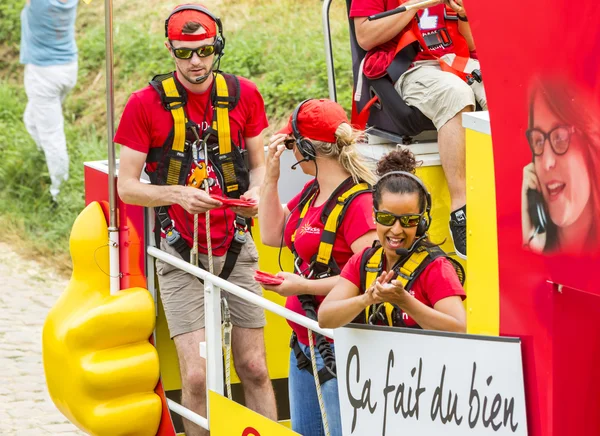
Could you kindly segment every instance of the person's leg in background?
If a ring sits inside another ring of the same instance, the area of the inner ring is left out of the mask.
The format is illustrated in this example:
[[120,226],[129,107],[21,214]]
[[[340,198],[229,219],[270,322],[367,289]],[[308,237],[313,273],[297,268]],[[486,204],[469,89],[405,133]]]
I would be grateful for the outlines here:
[[232,352],[234,356],[235,369],[240,378],[244,392],[245,403],[247,407],[274,421],[278,419],[274,392],[267,368],[263,328],[242,328],[234,325],[232,333]]
[[24,124],[29,134],[35,142],[38,150],[42,151],[42,150],[33,114],[35,104],[32,102],[32,98],[35,98],[34,94],[35,88],[35,77],[30,69],[35,68],[30,64],[26,64],[24,70],[24,87],[28,99],[23,118]]
[[[156,271],[158,276],[160,295],[168,325],[170,337],[173,339],[177,352],[181,377],[182,405],[206,418],[206,360],[200,356],[199,344],[205,340],[204,287],[196,277],[158,259],[156,263]],[[183,418],[184,427],[186,436],[208,436],[209,432]],[[176,257],[182,256],[162,238],[160,249]],[[223,261],[222,257],[214,257],[215,268],[220,269]]]
[[[266,358],[264,327],[266,323],[264,309],[248,302],[234,295],[223,291],[223,295],[227,300],[233,325],[232,338],[232,350],[236,372],[240,378],[244,392],[246,406],[268,418],[277,421],[277,409],[273,387],[269,376]],[[248,233],[246,242],[242,247],[228,281],[254,293],[262,296],[262,289],[253,278],[254,273],[258,268],[258,253],[254,242]]]
[[[206,362],[204,358],[200,357],[199,350],[199,343],[205,341],[205,330],[201,329],[192,332],[179,335],[173,338],[175,343],[178,357],[181,376],[182,398],[182,405],[206,418],[207,411],[206,384]],[[208,436],[209,432],[190,422],[184,419],[183,422],[186,436]]]
[[[290,400],[290,411],[293,430],[305,436],[325,436],[319,402],[318,400],[314,377],[311,372],[304,369],[298,369],[296,357],[291,349],[288,381]],[[338,436],[342,435],[337,379],[334,378],[321,385],[321,392],[326,412],[328,425],[331,436]],[[324,367],[324,363],[319,352],[315,349],[318,370]],[[310,347],[299,344],[306,357],[310,360]]]
[[460,257],[466,259],[466,176],[465,153],[465,130],[462,126],[462,113],[473,110],[475,106],[475,97],[473,89],[457,76],[441,70],[436,61],[426,64],[404,74],[395,85],[396,89],[408,105],[416,107],[427,117],[431,119],[438,131],[438,142],[440,158],[448,186],[451,199],[450,232],[454,243],[456,254]]
[[68,179],[69,169],[69,160],[64,129],[64,119],[62,109],[62,101],[75,84],[77,75],[77,63],[63,65],[47,67],[40,67],[33,65],[27,65],[26,86],[25,86],[28,102],[24,116],[24,121],[28,131],[36,143],[44,152],[51,181],[50,193],[55,202],[59,193],[61,184]]

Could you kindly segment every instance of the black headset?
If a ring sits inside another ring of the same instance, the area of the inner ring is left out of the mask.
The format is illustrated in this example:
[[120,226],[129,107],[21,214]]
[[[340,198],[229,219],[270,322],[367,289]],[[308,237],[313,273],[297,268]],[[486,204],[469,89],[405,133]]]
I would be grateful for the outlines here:
[[308,161],[316,160],[316,152],[314,146],[311,141],[307,139],[302,136],[298,129],[298,118],[299,112],[302,106],[308,101],[313,99],[306,99],[299,104],[295,109],[292,115],[292,133],[295,139],[296,145],[303,158]]
[[193,10],[198,11],[207,15],[216,23],[218,30],[218,34],[216,37],[214,44],[215,51],[215,55],[219,57],[222,56],[225,46],[225,38],[223,35],[223,30],[221,20],[205,8],[197,5],[184,5],[179,7],[178,7],[172,11],[165,21],[165,37],[169,38],[168,37],[168,27],[171,17],[175,14],[184,10]]
[[411,173],[403,171],[393,171],[385,174],[377,181],[376,186],[380,184],[383,179],[389,176],[395,175],[399,175],[407,177],[415,181],[425,195],[426,201],[426,207],[422,217],[417,227],[416,233],[416,237],[421,237],[425,235],[429,228],[431,224],[431,217],[430,212],[432,203],[430,194],[423,183],[418,177]]

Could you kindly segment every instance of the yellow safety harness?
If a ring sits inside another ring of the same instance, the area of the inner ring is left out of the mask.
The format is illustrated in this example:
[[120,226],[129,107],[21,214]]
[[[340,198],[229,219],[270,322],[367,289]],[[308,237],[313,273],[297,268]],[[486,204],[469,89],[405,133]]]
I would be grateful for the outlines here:
[[315,182],[307,190],[307,194],[300,202],[301,211],[297,226],[291,238],[292,244],[292,251],[294,255],[296,268],[298,272],[310,278],[322,278],[332,275],[336,275],[341,272],[339,267],[335,262],[332,256],[333,247],[336,237],[337,231],[342,222],[347,208],[353,199],[363,193],[372,191],[371,186],[364,182],[355,184],[351,177],[342,183],[331,196],[328,200],[324,208],[321,218],[325,225],[321,236],[317,254],[312,258],[308,271],[304,272],[300,271],[300,259],[294,247],[297,232],[306,214],[318,192],[318,187]]
[[[337,231],[342,221],[348,206],[355,197],[363,193],[371,192],[371,186],[364,182],[356,184],[350,176],[337,188],[327,201],[321,215],[321,221],[325,223],[321,237],[317,254],[312,258],[308,271],[301,271],[300,266],[301,260],[294,246],[297,231],[318,191],[318,186],[316,180],[308,186],[303,196],[297,206],[301,211],[297,226],[292,236],[292,251],[295,257],[295,268],[300,275],[314,279],[323,278],[333,275],[337,275],[341,272],[339,267],[332,257],[333,246]],[[321,385],[336,376],[335,356],[327,340],[321,334],[315,334],[316,345],[324,361],[324,367],[315,374],[313,334],[310,330],[308,332],[312,358],[308,359],[299,346],[297,336],[293,333],[290,343],[297,360],[298,369],[304,369],[313,374],[319,390]],[[317,321],[316,308],[317,304],[313,295],[299,295],[298,298],[307,317]]]
[[[446,257],[454,267],[462,284],[464,284],[465,274],[462,265],[447,255],[442,249],[437,246],[428,247],[423,244],[419,244],[392,269],[395,273],[395,278],[408,292],[419,275],[436,259],[440,257]],[[389,326],[394,326],[420,328],[419,326],[407,326],[403,321],[402,310],[395,305],[386,302],[376,305],[368,306],[362,315],[355,321],[364,323],[377,324],[385,324]],[[365,251],[361,259],[361,292],[365,292],[381,274],[383,265],[383,248],[378,244]]]
[[[202,133],[199,126],[188,118],[185,108],[187,101],[187,94],[183,86],[176,81],[173,73],[155,76],[150,83],[160,96],[162,105],[173,116],[173,129],[162,148],[150,148],[146,162],[157,164],[155,170],[148,172],[151,182],[158,185],[185,185],[200,188],[206,183],[215,183],[208,177],[207,164],[210,159],[225,194],[230,197],[237,198],[249,188],[249,169],[244,157],[243,144],[236,145],[232,143],[229,114],[239,100],[240,89],[237,77],[219,72],[214,72],[214,85],[211,96],[214,110],[212,125]],[[160,228],[165,232],[167,243],[175,248],[185,258],[190,256],[189,247],[173,223],[168,213],[169,206],[155,208]],[[236,228],[233,241],[220,276],[226,279],[231,272],[242,246],[246,240],[246,220],[238,216],[235,221]]]

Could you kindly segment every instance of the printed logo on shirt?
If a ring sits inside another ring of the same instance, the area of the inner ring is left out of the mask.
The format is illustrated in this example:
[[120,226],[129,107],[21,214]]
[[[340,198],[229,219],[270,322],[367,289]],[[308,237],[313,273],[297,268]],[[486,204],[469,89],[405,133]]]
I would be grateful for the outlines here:
[[466,217],[464,211],[460,210],[459,210],[455,212],[456,221],[460,222],[464,222],[466,219]]
[[423,11],[423,12],[419,19],[419,28],[422,30],[433,30],[438,28],[438,15],[429,15],[429,7]]
[[305,234],[320,235],[322,230],[316,227],[313,227],[308,224],[306,224],[301,226],[300,231],[301,236]]

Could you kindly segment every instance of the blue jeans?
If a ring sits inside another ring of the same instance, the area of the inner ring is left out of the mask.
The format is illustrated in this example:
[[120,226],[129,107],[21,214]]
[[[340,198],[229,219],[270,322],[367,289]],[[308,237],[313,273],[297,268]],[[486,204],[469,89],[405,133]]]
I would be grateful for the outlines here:
[[[306,370],[297,368],[297,360],[292,349],[290,356],[289,376],[288,380],[289,384],[290,407],[292,430],[304,436],[325,436],[314,378],[312,374]],[[342,432],[337,378],[334,378],[321,385],[321,390],[331,436],[341,436]],[[323,360],[315,345],[315,354],[317,362],[317,367],[319,371],[324,365]],[[310,361],[310,347],[299,343],[300,348]]]

